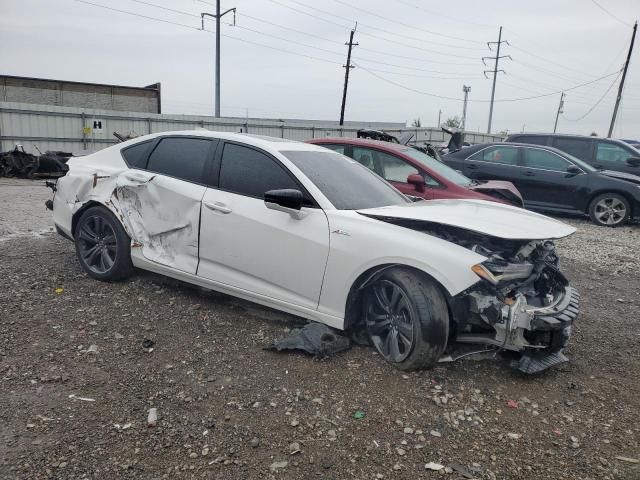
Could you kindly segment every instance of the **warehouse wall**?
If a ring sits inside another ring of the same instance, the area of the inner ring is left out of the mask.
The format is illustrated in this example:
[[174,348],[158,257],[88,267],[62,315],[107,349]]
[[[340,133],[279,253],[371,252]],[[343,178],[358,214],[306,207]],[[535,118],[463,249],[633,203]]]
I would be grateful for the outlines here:
[[22,103],[68,107],[91,108],[120,111],[148,113],[157,113],[161,112],[160,99],[160,88],[158,83],[156,88],[142,88],[113,86],[21,77],[0,76],[0,101]]
[[[63,150],[82,156],[119,142],[113,135],[114,131],[124,135],[141,135],[166,131],[189,130],[200,128],[219,131],[240,132],[284,138],[301,141],[312,138],[335,136],[355,137],[358,129],[375,127],[397,136],[407,131],[415,132],[418,142],[440,143],[448,139],[448,135],[436,128],[402,128],[395,124],[389,124],[390,129],[379,123],[374,125],[363,123],[359,125],[351,124],[341,127],[330,122],[320,122],[267,119],[217,118],[202,116],[194,116],[116,112],[104,110],[58,107],[20,103],[0,102],[0,151],[10,150],[17,144],[22,144],[27,152],[37,153],[36,146],[40,151],[51,150]],[[471,143],[478,143],[501,140],[499,136],[468,132],[464,138]]]

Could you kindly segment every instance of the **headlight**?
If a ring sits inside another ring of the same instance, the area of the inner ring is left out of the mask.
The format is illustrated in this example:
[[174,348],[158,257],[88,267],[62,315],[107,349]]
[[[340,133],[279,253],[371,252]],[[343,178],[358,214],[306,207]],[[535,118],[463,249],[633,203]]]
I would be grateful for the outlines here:
[[533,273],[533,265],[530,263],[513,263],[486,261],[485,262],[477,264],[471,267],[472,271],[485,280],[486,280],[495,285],[503,281],[528,278]]

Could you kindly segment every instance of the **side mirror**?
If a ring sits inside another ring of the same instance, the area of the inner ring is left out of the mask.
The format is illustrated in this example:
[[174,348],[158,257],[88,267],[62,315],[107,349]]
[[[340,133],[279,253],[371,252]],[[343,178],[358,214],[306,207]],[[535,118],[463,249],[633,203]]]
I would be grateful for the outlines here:
[[578,166],[574,165],[569,165],[566,170],[566,172],[570,174],[575,175],[583,173],[583,172]]
[[407,178],[407,183],[414,186],[415,190],[419,192],[424,192],[425,188],[425,181],[423,177],[419,174],[410,174]]
[[290,214],[293,218],[300,219],[304,218],[305,212],[301,211],[304,199],[302,192],[296,189],[280,189],[267,191],[264,195],[265,206],[270,209],[284,212]]
[[631,157],[627,159],[626,162],[629,166],[635,167],[639,167],[640,165],[640,157]]

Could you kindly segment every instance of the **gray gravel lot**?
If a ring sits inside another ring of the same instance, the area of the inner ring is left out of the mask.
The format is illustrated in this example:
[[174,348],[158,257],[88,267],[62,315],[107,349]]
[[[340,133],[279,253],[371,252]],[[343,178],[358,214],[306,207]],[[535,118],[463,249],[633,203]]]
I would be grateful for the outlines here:
[[[640,479],[640,436],[640,315],[639,226],[609,230],[578,219],[562,219],[578,227],[577,234],[560,242],[563,268],[582,295],[581,312],[568,353],[571,362],[538,376],[526,377],[509,370],[501,359],[465,360],[421,372],[402,373],[385,364],[370,348],[358,347],[331,359],[317,360],[299,354],[266,352],[263,347],[300,321],[296,318],[212,292],[205,292],[160,276],[142,273],[122,283],[99,283],[84,275],[77,263],[72,244],[53,233],[45,233],[52,223],[43,203],[51,193],[39,184],[0,179],[0,478],[222,478],[226,479],[273,478],[578,479]],[[157,408],[159,419],[154,427],[147,426],[148,409]],[[439,472],[424,467],[432,461],[448,468]],[[145,339],[154,341],[153,349],[142,347]]]

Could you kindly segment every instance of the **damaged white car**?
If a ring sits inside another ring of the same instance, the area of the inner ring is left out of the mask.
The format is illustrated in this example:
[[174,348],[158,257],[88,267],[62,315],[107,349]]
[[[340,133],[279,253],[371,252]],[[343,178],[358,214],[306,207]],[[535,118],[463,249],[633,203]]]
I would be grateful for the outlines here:
[[153,134],[127,141],[87,156],[69,159],[69,172],[58,181],[53,206],[57,231],[75,242],[78,261],[89,275],[100,280],[125,279],[137,267],[243,298],[343,330],[365,329],[379,354],[399,369],[409,370],[433,366],[453,341],[480,344],[521,354],[516,368],[533,373],[566,360],[563,353],[578,311],[578,295],[559,270],[553,240],[572,234],[575,229],[553,219],[515,207],[477,200],[441,200],[413,202],[358,162],[318,146],[273,138],[221,132],[193,131]]

